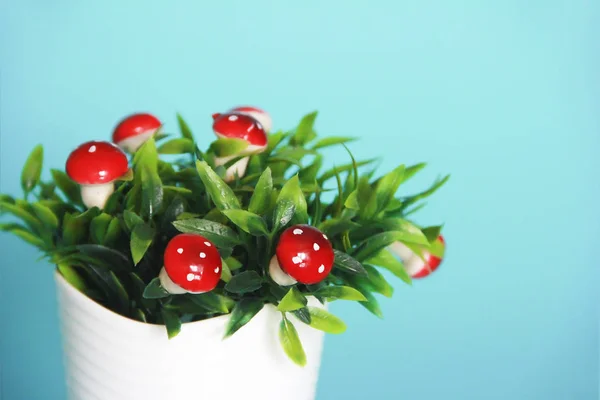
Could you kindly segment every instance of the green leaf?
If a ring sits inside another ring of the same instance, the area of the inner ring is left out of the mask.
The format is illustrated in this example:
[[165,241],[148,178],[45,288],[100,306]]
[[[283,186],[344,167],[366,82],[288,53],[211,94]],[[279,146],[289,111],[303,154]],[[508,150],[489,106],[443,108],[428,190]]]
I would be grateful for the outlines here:
[[155,299],[167,297],[171,294],[165,290],[161,285],[158,277],[156,277],[148,284],[144,290],[143,294],[143,298],[148,299]]
[[163,191],[166,192],[170,192],[178,194],[189,195],[193,194],[192,190],[191,190],[187,188],[175,186],[174,186],[167,185],[163,186]]
[[86,234],[86,221],[77,218],[71,214],[67,213],[63,216],[62,233],[62,241],[63,245],[67,246],[82,242],[85,238]]
[[397,241],[408,242],[412,241],[406,239],[414,236],[408,236],[406,231],[388,231],[371,236],[358,248],[354,255],[355,258],[359,260],[365,260],[377,254],[381,250],[393,243]]
[[311,320],[311,317],[307,307],[304,307],[297,310],[292,311],[291,313],[302,322],[306,324],[310,324]]
[[194,139],[194,138],[191,130],[186,122],[182,116],[178,113],[177,114],[177,119],[180,131],[182,137],[191,140],[193,143]]
[[153,171],[145,165],[142,170],[142,213],[149,218],[152,218],[154,214],[160,210],[163,199],[163,190],[161,180],[157,173]]
[[9,231],[16,236],[30,244],[39,248],[43,250],[46,246],[44,241],[40,238],[29,231],[20,227],[13,226]]
[[[326,181],[336,176],[336,169],[338,173],[341,173],[347,171],[353,170],[355,166],[352,162],[348,164],[344,164],[328,170],[322,174],[318,181],[322,185]],[[360,161],[356,162],[356,167],[364,166],[373,163],[379,159],[368,159],[370,160]]]
[[128,210],[125,210],[123,214],[123,218],[126,226],[129,231],[132,232],[137,225],[145,222],[144,221],[143,219],[133,212]]
[[95,217],[91,220],[90,227],[90,234],[93,242],[97,244],[103,244],[107,229],[112,219],[110,215],[105,213],[101,213],[101,214]]
[[320,224],[318,229],[327,235],[332,237],[338,235],[343,232],[347,231],[351,231],[357,229],[361,227],[361,225],[348,219],[342,218],[331,218],[324,221]]
[[208,220],[191,218],[182,220],[174,221],[173,224],[177,230],[183,233],[195,233],[203,236],[220,248],[226,248],[241,244],[241,242],[237,234],[230,228],[222,224]]
[[230,337],[232,335],[249,322],[264,306],[263,301],[259,299],[252,299],[244,298],[237,303],[233,309],[225,330],[224,338]]
[[293,216],[290,220],[294,223],[301,224],[308,222],[308,217],[306,197],[305,196],[301,189],[298,175],[295,175],[285,183],[280,192],[276,201],[275,218],[275,226],[278,228],[285,225],[287,223],[282,223],[290,213],[291,206],[292,204],[294,208]]
[[298,173],[301,182],[306,183],[314,183],[317,178],[318,173],[322,165],[322,155],[317,155],[311,164],[306,167],[301,169]]
[[162,318],[165,324],[167,332],[168,338],[171,339],[177,336],[180,332],[182,323],[177,314],[173,312],[163,308],[161,311]]
[[32,151],[29,155],[22,170],[21,177],[21,186],[25,194],[26,195],[32,191],[38,183],[41,175],[43,160],[43,145],[36,145]]
[[31,205],[36,215],[41,222],[48,228],[54,230],[58,228],[59,222],[58,218],[50,208],[38,202]]
[[226,261],[224,260],[222,260],[222,269],[221,280],[225,282],[226,283],[230,281],[232,277],[232,273],[230,268]]
[[278,201],[276,205],[275,211],[273,215],[273,231],[277,231],[281,227],[287,225],[294,217],[295,212],[296,208],[295,204],[290,200],[285,200],[281,201]]
[[356,210],[360,210],[360,205],[358,201],[358,189],[352,191],[345,201],[344,206],[349,209]]
[[239,209],[238,210],[232,209],[230,210],[223,210],[222,213],[237,226],[246,232],[252,235],[257,236],[264,236],[268,235],[268,231],[266,223],[263,218],[259,216],[248,211],[243,210]]
[[314,134],[313,128],[318,112],[314,111],[304,116],[301,120],[296,129],[294,134],[291,139],[291,143],[294,145],[302,145],[306,143],[311,140]]
[[403,201],[403,205],[404,209],[413,204],[432,195],[446,183],[449,179],[451,175],[447,175],[441,179],[436,180],[432,186],[426,190],[422,192],[412,196],[407,197]]
[[307,361],[305,352],[303,348],[295,326],[287,318],[283,312],[279,330],[279,339],[282,347],[287,356],[295,363],[300,366],[305,366]]
[[368,273],[368,277],[360,277],[356,279],[364,281],[366,285],[374,292],[380,293],[386,297],[391,298],[393,295],[394,289],[381,274],[377,269],[369,265],[364,266]]
[[89,244],[82,244],[75,247],[79,250],[79,251],[99,261],[103,261],[113,269],[123,271],[128,271],[131,269],[129,260],[124,254],[116,250],[101,245]]
[[369,292],[365,290],[360,290],[367,299],[367,301],[365,302],[360,302],[359,304],[364,307],[374,315],[382,319],[383,319],[384,316],[379,303],[377,299]]
[[307,300],[301,292],[296,288],[292,287],[282,299],[277,307],[278,310],[284,312],[289,312],[303,308],[307,305]]
[[192,153],[194,150],[194,144],[193,140],[186,138],[175,138],[166,142],[160,146],[157,150],[159,154],[181,154]]
[[424,168],[425,168],[427,164],[425,163],[419,163],[414,165],[407,167],[404,174],[403,183],[407,181]]
[[367,260],[366,259],[366,263],[378,266],[384,268],[388,270],[407,284],[412,285],[412,280],[410,276],[406,271],[402,262],[387,250],[385,248],[372,257]]
[[130,243],[130,247],[134,265],[136,265],[140,262],[153,241],[155,233],[155,229],[150,225],[146,223],[142,223],[137,225],[136,225],[131,235]]
[[220,138],[211,143],[210,148],[218,157],[224,157],[233,156],[239,154],[249,146],[249,142],[243,139],[237,138]]
[[231,307],[233,307],[234,301],[227,297],[213,293],[212,291],[207,293],[195,294],[188,294],[189,298],[195,303],[208,311],[212,313],[219,313],[226,314],[230,312]]
[[312,293],[316,296],[324,298],[330,301],[337,300],[360,301],[366,301],[366,299],[362,293],[355,289],[351,287],[347,286],[327,286],[319,289]]
[[330,136],[325,138],[321,139],[315,143],[312,147],[313,150],[333,146],[335,145],[348,143],[357,140],[357,138],[353,137]]
[[79,186],[73,181],[63,172],[55,169],[51,169],[51,173],[55,184],[63,193],[69,202],[77,204],[81,204],[81,195]]
[[196,166],[201,179],[212,200],[220,210],[235,209],[241,208],[239,201],[232,190],[210,167],[205,161],[196,161]]
[[401,165],[381,178],[376,186],[375,190],[371,195],[366,207],[362,209],[360,214],[362,218],[369,219],[385,209],[398,189],[403,180],[405,165]]
[[266,213],[270,205],[270,197],[273,189],[273,185],[271,169],[268,166],[261,175],[256,184],[255,189],[249,202],[248,211],[249,211],[255,214],[262,215]]
[[400,241],[408,243],[413,243],[417,244],[428,245],[429,241],[427,237],[417,226],[406,220],[399,218],[388,218],[380,222],[380,226],[387,231],[396,231],[395,237]]
[[65,279],[68,283],[81,292],[85,292],[86,288],[85,282],[77,271],[75,267],[68,265],[70,264],[60,263],[57,266],[57,268],[60,273]]
[[242,263],[240,262],[236,259],[232,257],[229,257],[225,259],[225,260],[230,270],[233,271],[238,269],[242,267]]
[[108,275],[110,281],[110,285],[115,294],[120,306],[123,311],[128,311],[130,303],[128,294],[124,286],[117,276],[116,276],[114,272],[109,270]]
[[43,226],[38,219],[21,204],[18,201],[17,204],[12,204],[4,202],[0,202],[0,211],[7,212],[18,218],[27,224],[31,228],[36,232],[40,232],[44,230]]
[[245,271],[233,276],[231,280],[225,285],[225,290],[232,293],[240,294],[249,293],[257,290],[262,287],[263,279],[257,272],[249,270],[251,271]]
[[441,225],[437,226],[432,226],[421,229],[421,231],[425,236],[426,237],[428,242],[432,243],[437,240],[440,234],[442,229]]
[[118,238],[121,231],[121,226],[118,218],[112,218],[109,224],[104,237],[102,244],[110,248]]
[[334,266],[342,270],[353,274],[360,275],[367,275],[367,272],[360,262],[355,259],[349,255],[345,253],[335,249],[333,249],[335,257],[334,262]]
[[314,328],[331,334],[340,334],[346,331],[346,326],[344,322],[340,319],[332,314],[320,308],[316,307],[309,306],[307,307],[311,317],[311,321],[309,325]]

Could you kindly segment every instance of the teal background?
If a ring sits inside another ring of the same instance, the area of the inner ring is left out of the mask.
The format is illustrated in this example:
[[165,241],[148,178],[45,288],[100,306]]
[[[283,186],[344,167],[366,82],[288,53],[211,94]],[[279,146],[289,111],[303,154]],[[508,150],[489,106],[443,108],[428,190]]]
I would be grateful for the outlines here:
[[[382,172],[400,163],[429,162],[427,170],[403,189],[407,193],[425,188],[438,174],[452,173],[451,180],[419,214],[418,223],[444,223],[448,246],[447,259],[436,274],[409,287],[397,281],[394,299],[381,299],[386,319],[380,321],[355,304],[334,304],[332,309],[350,325],[345,335],[327,338],[317,399],[598,399],[598,240],[600,236],[598,161],[600,117],[600,3],[591,0],[417,1],[179,1],[4,1],[0,1],[0,191],[19,195],[19,170],[30,149],[39,142],[45,146],[47,167],[62,167],[69,151],[85,139],[107,139],[115,122],[127,113],[142,110],[158,114],[172,130],[178,110],[189,120],[200,142],[211,142],[210,114],[244,102],[259,105],[273,113],[276,128],[291,128],[305,112],[320,110],[317,127],[322,134],[358,135],[363,139],[350,147],[358,158],[383,157]],[[1,399],[5,400],[62,399],[65,395],[52,267],[36,261],[39,255],[14,237],[0,235]],[[333,150],[329,164],[346,162],[344,150]]]

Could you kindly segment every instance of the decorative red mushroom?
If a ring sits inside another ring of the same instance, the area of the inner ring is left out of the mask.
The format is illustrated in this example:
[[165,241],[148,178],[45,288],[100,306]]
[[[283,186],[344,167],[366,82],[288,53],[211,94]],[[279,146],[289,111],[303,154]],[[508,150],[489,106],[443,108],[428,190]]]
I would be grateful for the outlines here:
[[217,286],[222,274],[222,262],[220,254],[214,244],[201,235],[184,233],[173,237],[168,243],[164,253],[164,265],[160,272],[159,277],[162,287],[172,294],[193,293],[203,293],[211,291]]
[[126,117],[118,123],[113,132],[112,141],[124,150],[130,153],[134,152],[151,137],[159,131],[162,125],[161,121],[153,115],[146,113],[137,113]]
[[128,160],[124,152],[112,143],[104,141],[89,141],[76,148],[69,156],[66,163],[66,173],[71,179],[80,185],[82,201],[89,209],[95,206],[101,209],[103,208],[107,200],[114,190],[114,181],[122,177],[129,171]]
[[260,153],[266,149],[267,145],[267,137],[261,123],[252,117],[241,113],[227,113],[223,114],[214,114],[213,130],[216,136],[220,138],[241,139],[248,141],[248,147],[238,154],[222,157],[215,158],[215,163],[217,166],[225,164],[234,158],[241,155],[246,157],[239,160],[227,169],[225,180],[230,181],[234,179],[236,174],[241,178],[245,173],[249,159],[248,155]]
[[429,275],[437,269],[443,260],[443,256],[445,251],[445,241],[442,235],[439,235],[437,240],[441,246],[441,256],[439,257],[426,251],[423,252],[423,258],[422,258],[401,242],[396,242],[389,246],[389,250],[401,259],[407,272],[411,277],[416,279],[423,278]]
[[265,132],[270,132],[272,128],[272,120],[270,115],[264,110],[257,107],[249,106],[240,106],[231,109],[227,113],[238,113],[248,115],[260,122]]
[[[294,280],[304,284],[315,284],[324,280],[330,272],[333,266],[335,257],[332,246],[325,234],[319,230],[311,226],[301,224],[292,226],[287,229],[281,234],[276,250],[275,260],[271,259],[271,264],[276,262],[283,273],[287,274]],[[272,279],[280,285],[282,280],[276,268],[270,266],[270,271]]]

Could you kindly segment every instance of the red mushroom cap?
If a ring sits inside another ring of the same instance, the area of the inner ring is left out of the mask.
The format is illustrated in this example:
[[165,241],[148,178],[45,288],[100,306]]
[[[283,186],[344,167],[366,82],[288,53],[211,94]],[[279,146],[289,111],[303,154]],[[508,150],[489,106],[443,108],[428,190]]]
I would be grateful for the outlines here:
[[112,143],[104,141],[89,141],[76,148],[69,156],[66,163],[66,172],[72,180],[82,185],[107,184],[121,177],[127,173],[129,169],[127,157],[124,152]]
[[126,139],[150,132],[158,130],[162,125],[161,121],[153,115],[146,113],[137,113],[126,117],[118,123],[114,130],[112,138],[113,142],[118,143]]
[[282,270],[299,282],[306,284],[315,284],[325,279],[332,269],[334,261],[334,252],[331,244],[325,235],[317,229],[308,225],[294,225],[284,231],[280,237],[276,252],[277,259]]
[[213,290],[217,285],[221,277],[222,271],[222,261],[219,253],[215,245],[202,236],[195,234],[179,234],[170,240],[164,252],[164,267],[167,274],[172,281],[183,289],[191,293],[201,293]]
[[225,138],[234,138],[243,139],[249,142],[249,145],[253,147],[264,148],[267,146],[267,136],[261,124],[251,116],[239,113],[226,113],[218,115],[214,120],[213,125],[213,130],[218,137]]
[[[439,266],[443,260],[443,256],[439,257],[427,252],[423,254],[424,261],[420,259],[416,254],[413,259],[417,264],[421,268],[416,268],[412,267],[413,271],[416,270],[411,276],[416,279],[423,278],[429,275],[435,271]],[[445,241],[442,235],[439,235],[437,239],[441,243],[445,251]]]
[[269,114],[264,110],[257,107],[251,106],[240,106],[231,109],[227,112],[233,112],[248,115],[254,118],[260,122],[263,128],[267,132],[271,131],[272,126],[272,120]]

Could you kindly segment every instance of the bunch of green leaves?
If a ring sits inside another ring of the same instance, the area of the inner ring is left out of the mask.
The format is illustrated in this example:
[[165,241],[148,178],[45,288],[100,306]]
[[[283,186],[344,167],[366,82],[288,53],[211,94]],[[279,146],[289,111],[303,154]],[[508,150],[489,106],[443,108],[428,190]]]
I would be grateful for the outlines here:
[[[300,366],[307,362],[294,322],[301,323],[335,335],[347,329],[341,320],[318,305],[337,300],[355,301],[379,318],[383,316],[377,295],[392,297],[394,288],[379,271],[386,269],[407,284],[412,283],[401,262],[386,249],[398,240],[419,254],[426,250],[434,254],[440,251],[435,245],[441,226],[420,227],[408,218],[423,205],[423,201],[447,181],[447,175],[420,193],[397,196],[400,187],[426,165],[402,165],[378,177],[375,168],[360,173],[376,159],[356,160],[345,145],[356,139],[351,137],[319,137],[313,128],[317,114],[313,112],[303,117],[294,130],[269,133],[267,150],[251,156],[245,176],[225,182],[225,170],[240,158],[236,156],[224,166],[215,166],[215,158],[236,155],[248,145],[238,139],[217,139],[202,151],[187,123],[178,114],[179,136],[162,134],[146,142],[131,158],[131,174],[116,183],[114,191],[103,210],[96,208],[86,209],[81,200],[79,187],[61,170],[51,169],[51,180],[42,181],[43,148],[37,145],[28,158],[21,174],[22,199],[3,194],[0,198],[0,213],[14,217],[0,227],[38,248],[68,282],[94,300],[121,315],[144,322],[165,324],[169,338],[176,336],[184,323],[225,315],[229,318],[224,337],[229,337],[246,324],[268,303],[282,313],[279,336],[285,353]],[[269,277],[268,266],[281,233],[292,224],[311,224],[326,234],[334,247],[335,261],[331,274],[320,284],[280,287]],[[170,239],[182,232],[199,234],[214,242],[223,260],[222,280],[214,291],[202,294],[171,295],[162,288],[157,277],[163,265],[163,253]],[[324,148],[343,145],[348,151],[348,163],[326,169]]]

